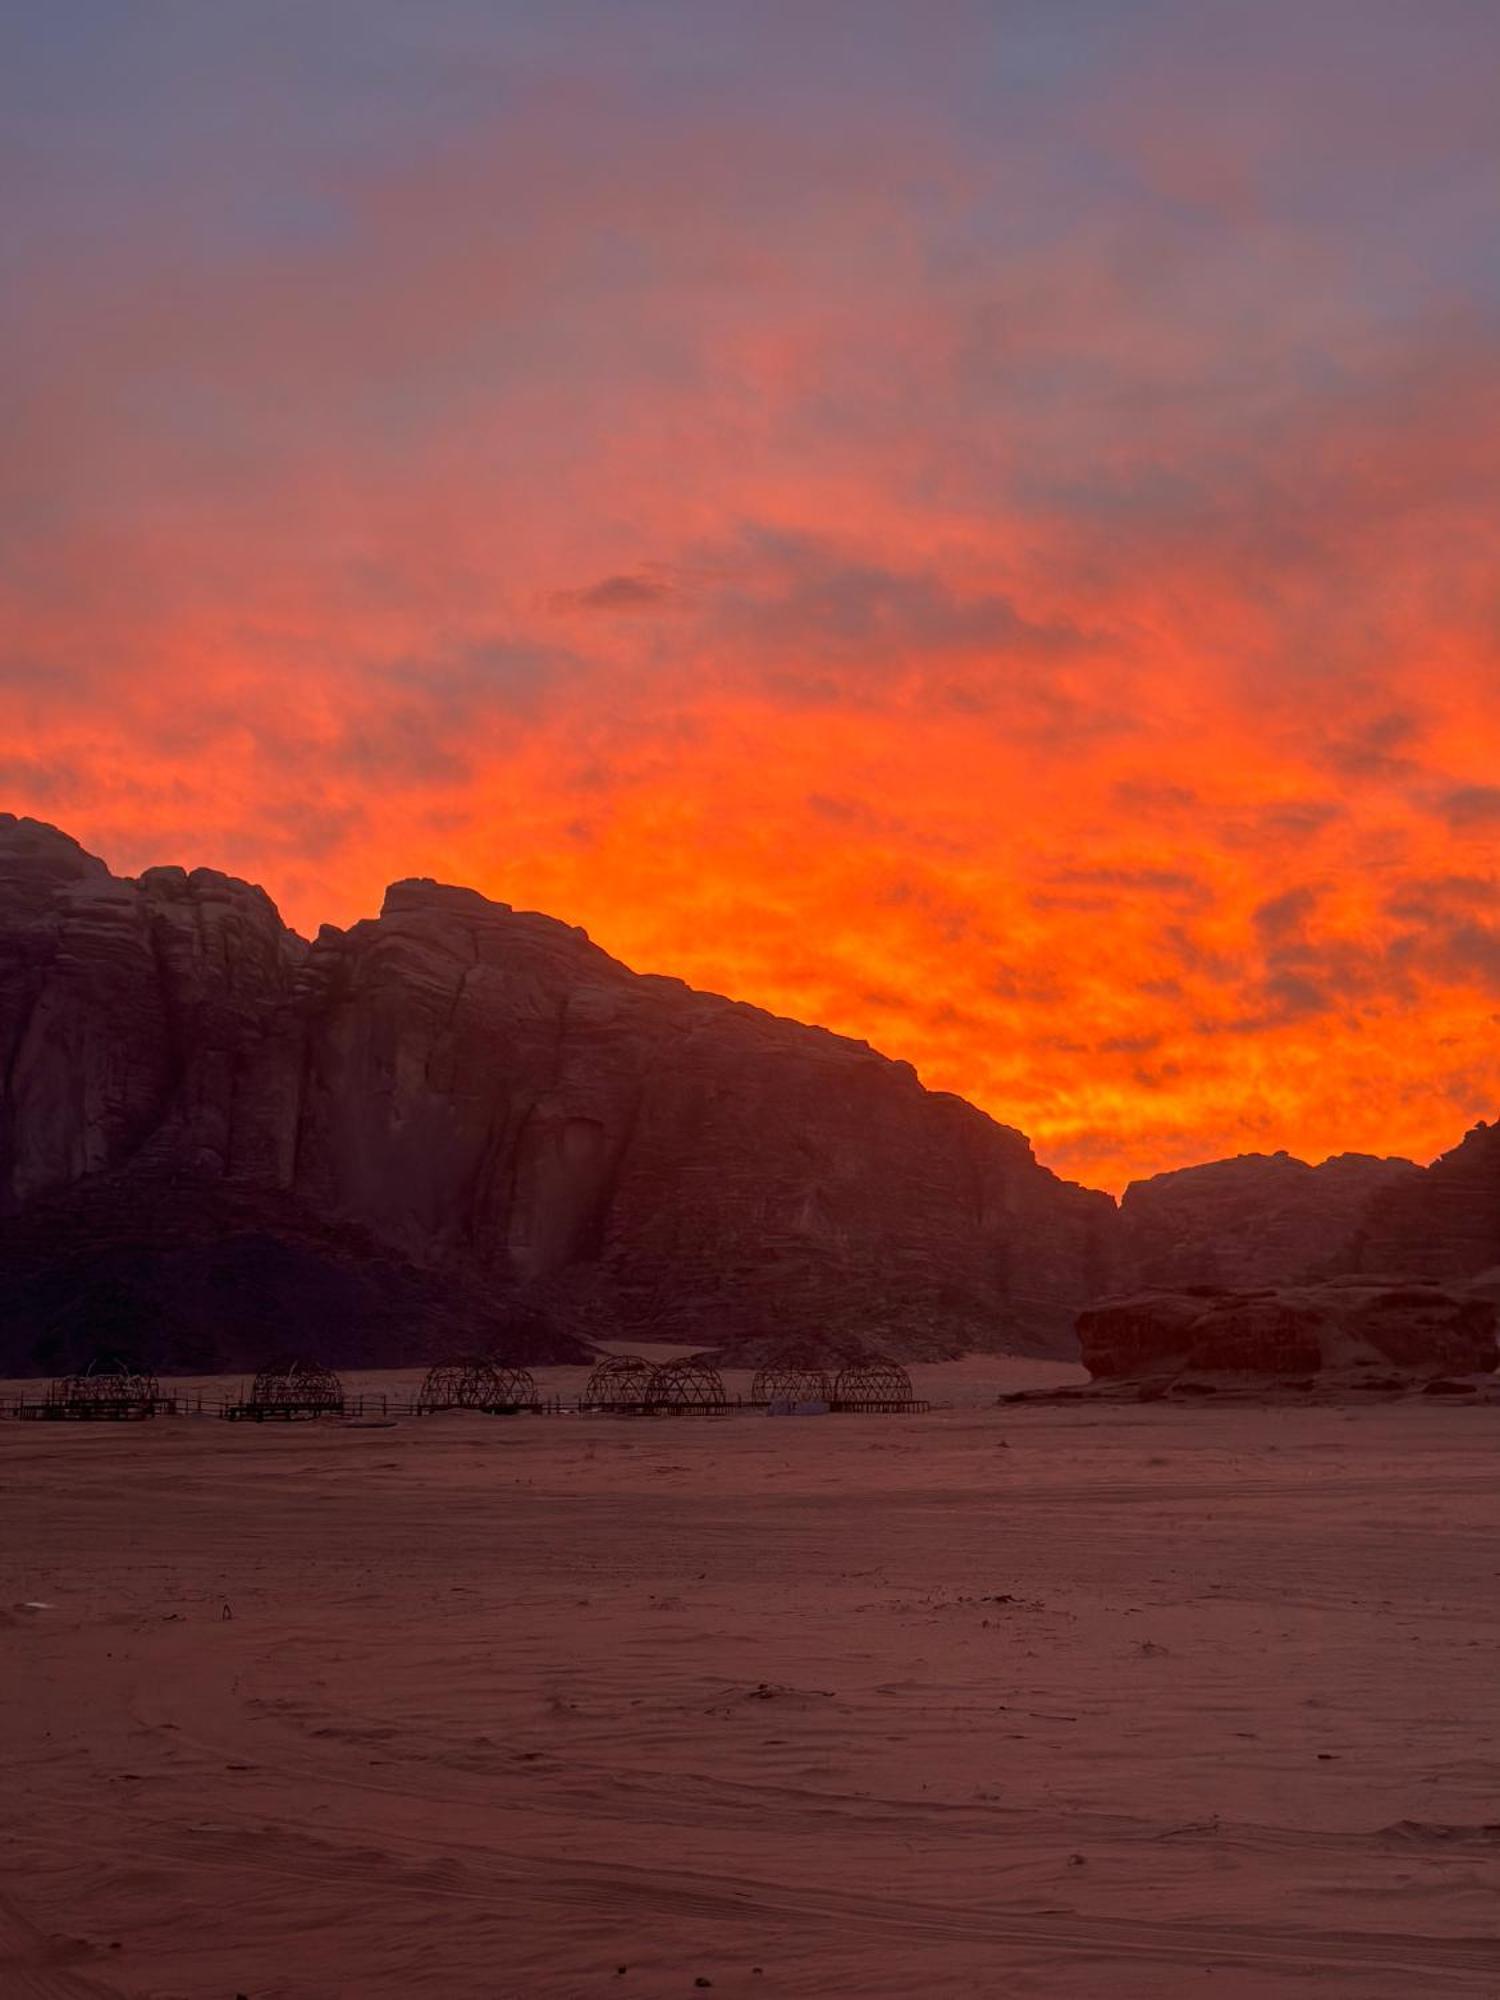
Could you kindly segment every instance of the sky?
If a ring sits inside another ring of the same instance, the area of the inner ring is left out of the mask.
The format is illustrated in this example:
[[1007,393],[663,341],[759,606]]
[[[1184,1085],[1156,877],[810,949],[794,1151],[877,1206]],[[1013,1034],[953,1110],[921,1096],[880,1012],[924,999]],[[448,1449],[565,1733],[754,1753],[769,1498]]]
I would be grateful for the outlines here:
[[1241,1151],[1436,1153],[1500,1107],[1500,118],[1500,7],[1483,0],[431,0],[0,0],[0,807],[60,824],[117,868],[210,864],[259,881],[303,932],[375,913],[387,880],[428,874],[578,923],[624,960],[864,1038],[1028,1133],[1044,1163],[1096,1186]]

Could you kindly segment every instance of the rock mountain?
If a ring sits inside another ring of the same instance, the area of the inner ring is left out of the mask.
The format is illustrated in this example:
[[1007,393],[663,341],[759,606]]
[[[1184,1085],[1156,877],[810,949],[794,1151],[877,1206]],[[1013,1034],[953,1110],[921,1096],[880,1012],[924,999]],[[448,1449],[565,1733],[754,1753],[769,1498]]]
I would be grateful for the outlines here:
[[1250,1155],[1170,1172],[1130,1184],[1121,1203],[1113,1283],[1123,1292],[1140,1287],[1220,1286],[1231,1290],[1292,1285],[1348,1274],[1413,1276],[1500,1296],[1500,1125],[1479,1124],[1457,1146],[1424,1169],[1404,1159],[1345,1154],[1313,1167],[1286,1154]]
[[0,1371],[51,1370],[110,1347],[182,1369],[236,1368],[291,1350],[345,1365],[418,1361],[489,1346],[520,1360],[583,1359],[589,1339],[682,1340],[749,1362],[791,1349],[830,1359],[871,1347],[914,1358],[978,1349],[1071,1353],[1078,1307],[1144,1286],[1276,1287],[1341,1273],[1411,1274],[1500,1293],[1500,1127],[1479,1127],[1433,1166],[1348,1154],[1313,1168],[1282,1153],[1215,1162],[1132,1183],[1121,1207],[1038,1166],[1026,1138],[859,1043],[622,966],[568,925],[425,880],[393,884],[379,918],[300,939],[260,889],[207,869],[155,868],[123,880],[56,828],[0,813]]
[[346,1364],[419,1361],[483,1343],[535,1360],[577,1358],[586,1337],[684,1340],[752,1359],[784,1342],[932,1357],[975,1348],[1066,1351],[1076,1308],[1109,1283],[1115,1205],[1042,1169],[1025,1138],[861,1044],[624,967],[568,925],[425,880],[393,884],[379,918],[301,940],[260,889],[207,869],[156,868],[123,880],[56,828],[0,814],[0,1373],[61,1367],[111,1345],[166,1367],[239,1367],[288,1349]]
[[[1314,1167],[1282,1152],[1250,1155],[1167,1172],[1130,1184],[1122,1199],[1117,1281],[1123,1286],[1219,1285],[1230,1288],[1291,1283],[1349,1265],[1349,1248],[1375,1198],[1422,1182],[1423,1171],[1408,1160],[1345,1153]],[[1399,1262],[1375,1268],[1416,1269],[1415,1265]]]
[[1359,1272],[1406,1271],[1446,1282],[1484,1289],[1492,1296],[1500,1296],[1500,1125],[1480,1123],[1455,1147],[1422,1172],[1397,1180],[1378,1192],[1362,1212],[1341,1261],[1341,1268]]

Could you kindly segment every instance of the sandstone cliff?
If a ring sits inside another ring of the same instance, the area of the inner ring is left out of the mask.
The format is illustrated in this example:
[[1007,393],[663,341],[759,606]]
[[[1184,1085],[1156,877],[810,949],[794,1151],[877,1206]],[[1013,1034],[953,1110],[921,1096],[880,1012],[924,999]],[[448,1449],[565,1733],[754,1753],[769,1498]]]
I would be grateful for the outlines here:
[[584,1335],[669,1339],[760,1352],[768,1340],[864,1340],[910,1357],[981,1347],[1066,1350],[1076,1307],[1107,1284],[1114,1209],[1108,1198],[1062,1182],[1037,1164],[1025,1138],[860,1044],[623,967],[567,925],[424,880],[394,884],[380,918],[299,940],[260,890],[209,870],[155,869],[123,881],[56,829],[0,815],[0,1372],[86,1351],[103,1314],[179,1351],[223,1353],[223,1269],[239,1271],[234,1361],[260,1343],[244,1286],[266,1290],[265,1342],[368,1361],[417,1359],[523,1309],[544,1313],[560,1359]]
[[1482,1123],[1423,1172],[1377,1193],[1360,1217],[1340,1259],[1341,1267],[1356,1271],[1407,1270],[1457,1285],[1488,1280],[1493,1287],[1500,1265],[1500,1125]]
[[1251,1291],[1149,1291],[1086,1309],[1077,1322],[1083,1360],[1096,1380],[1165,1381],[1221,1375],[1271,1379],[1373,1377],[1385,1387],[1404,1377],[1417,1380],[1494,1372],[1498,1360],[1495,1305],[1427,1283],[1352,1276],[1313,1285]]
[[[1346,1247],[1362,1228],[1372,1201],[1390,1191],[1409,1189],[1423,1180],[1422,1170],[1408,1160],[1347,1153],[1314,1167],[1283,1152],[1272,1155],[1248,1155],[1164,1173],[1130,1184],[1121,1202],[1118,1272],[1122,1286],[1262,1286],[1284,1284],[1348,1265]],[[1388,1256],[1376,1269],[1425,1268]]]

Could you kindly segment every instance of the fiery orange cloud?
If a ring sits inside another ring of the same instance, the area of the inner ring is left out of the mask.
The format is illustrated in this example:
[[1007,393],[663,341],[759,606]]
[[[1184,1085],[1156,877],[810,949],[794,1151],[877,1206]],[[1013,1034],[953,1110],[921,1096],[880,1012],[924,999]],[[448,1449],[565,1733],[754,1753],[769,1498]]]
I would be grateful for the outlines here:
[[[1170,66],[1090,86],[1046,125],[1019,104],[1002,144],[872,80],[825,118],[798,99],[771,132],[752,100],[662,100],[548,70],[518,111],[474,101],[453,125],[307,161],[308,220],[208,226],[157,193],[114,234],[27,239],[8,376],[18,403],[0,489],[0,804],[60,822],[120,868],[178,859],[250,874],[304,931],[370,913],[387,878],[432,873],[579,922],[620,957],[866,1038],[1029,1133],[1045,1162],[1096,1184],[1247,1148],[1433,1153],[1496,1104],[1500,702],[1491,539],[1500,400],[1500,313],[1418,230],[1355,229],[1314,172],[1289,189],[1276,121],[1174,117]],[[1443,114],[1473,119],[1473,82],[1455,69],[1392,134],[1328,98],[1329,145],[1372,171],[1383,146],[1426,173]]]

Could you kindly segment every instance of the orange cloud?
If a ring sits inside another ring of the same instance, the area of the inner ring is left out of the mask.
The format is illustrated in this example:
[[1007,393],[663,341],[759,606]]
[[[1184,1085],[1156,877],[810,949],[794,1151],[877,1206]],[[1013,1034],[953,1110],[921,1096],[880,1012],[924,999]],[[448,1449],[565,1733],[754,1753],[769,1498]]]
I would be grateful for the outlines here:
[[1500,1082],[1493,471],[1500,428],[1500,332],[1483,300],[1387,262],[1378,299],[1361,289],[1328,222],[1277,194],[1263,131],[1102,119],[1114,177],[1075,190],[1024,119],[1000,157],[909,112],[766,127],[695,105],[660,114],[563,84],[511,118],[477,117],[413,153],[324,165],[316,191],[332,218],[310,240],[186,241],[148,221],[76,259],[33,246],[9,370],[22,404],[0,494],[11,557],[0,575],[0,801],[60,822],[121,868],[182,859],[252,875],[303,929],[368,913],[391,876],[432,873],[580,922],[619,956],[869,1039],[1031,1134],[1043,1160],[1096,1184],[1253,1146],[1432,1153],[1494,1104]]

